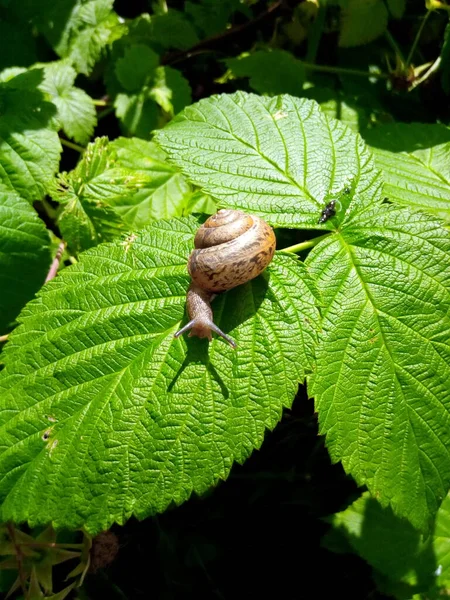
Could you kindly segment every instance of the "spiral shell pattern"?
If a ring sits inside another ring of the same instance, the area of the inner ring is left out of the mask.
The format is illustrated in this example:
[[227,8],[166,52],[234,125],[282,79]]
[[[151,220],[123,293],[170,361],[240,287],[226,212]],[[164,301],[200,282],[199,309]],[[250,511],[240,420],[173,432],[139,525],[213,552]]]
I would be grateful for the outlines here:
[[188,263],[188,270],[194,283],[204,290],[213,293],[226,291],[244,283],[258,276],[268,265],[272,259],[275,251],[276,241],[273,229],[262,219],[253,215],[249,215],[239,210],[220,210],[210,218],[198,229],[194,242],[195,248],[190,255]]

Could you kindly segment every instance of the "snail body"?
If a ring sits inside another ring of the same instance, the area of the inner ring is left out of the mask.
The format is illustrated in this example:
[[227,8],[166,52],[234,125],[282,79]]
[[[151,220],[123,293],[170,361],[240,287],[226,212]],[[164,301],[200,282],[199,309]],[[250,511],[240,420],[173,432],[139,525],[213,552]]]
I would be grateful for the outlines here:
[[187,293],[187,308],[190,320],[174,337],[178,337],[190,329],[190,336],[212,339],[212,331],[224,338],[232,347],[236,347],[235,342],[214,324],[210,303],[217,293],[223,292],[254,279],[266,268],[273,258],[276,242],[273,230],[265,221],[258,217],[238,210],[220,210],[202,225],[197,232],[194,241],[195,248],[188,259],[188,269],[192,282]]

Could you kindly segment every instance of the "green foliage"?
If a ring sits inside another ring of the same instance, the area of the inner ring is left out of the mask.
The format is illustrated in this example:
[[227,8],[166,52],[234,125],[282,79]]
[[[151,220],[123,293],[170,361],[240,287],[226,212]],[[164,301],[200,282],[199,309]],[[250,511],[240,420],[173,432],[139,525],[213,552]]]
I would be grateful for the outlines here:
[[2,334],[14,320],[22,308],[34,295],[43,284],[50,264],[50,240],[44,225],[28,202],[11,193],[0,192],[0,290],[0,330]]
[[175,168],[167,163],[165,154],[155,143],[133,138],[119,138],[110,144],[110,148],[116,153],[118,166],[129,169],[130,174],[143,175],[142,183],[133,195],[119,195],[109,200],[109,204],[114,207],[131,229],[138,229],[148,224],[153,220],[178,216],[192,212],[214,212],[214,206],[192,204],[193,191],[183,175]]
[[110,144],[106,138],[100,138],[88,146],[85,153],[75,169],[69,173],[60,173],[53,187],[52,196],[61,206],[58,216],[58,225],[71,250],[76,254],[103,241],[110,241],[126,232],[139,229],[158,219],[186,215],[194,211],[214,212],[214,205],[210,199],[195,192],[178,169],[168,164],[164,153],[156,144],[135,138],[119,138]]
[[[0,0],[0,240],[0,407],[0,519],[101,530],[134,514],[140,519],[209,489],[262,443],[265,431],[275,426],[305,380],[318,421],[330,457],[370,492],[334,518],[328,548],[355,552],[371,565],[378,590],[404,600],[416,594],[437,599],[449,586],[448,544],[450,327],[449,221],[450,217],[449,5],[441,0],[306,0],[300,3],[253,0],[154,0],[139,14],[139,4],[107,0]],[[173,335],[186,319],[187,260],[198,224],[222,206],[260,215],[276,228],[278,253],[266,273],[251,282],[213,300],[215,322],[239,342],[235,353],[218,337],[212,343]],[[75,584],[52,586],[50,551],[28,561],[27,544],[41,543],[40,530],[26,534],[11,526],[20,544],[5,552],[18,577],[0,577],[0,592],[13,588],[27,598],[63,598]],[[289,482],[309,481],[307,494],[301,482],[287,504],[314,508],[320,516],[354,500],[335,483],[321,484],[323,467],[306,455],[304,472],[289,473]],[[287,479],[271,462],[248,486],[266,503],[269,480]],[[159,565],[165,583],[161,595],[177,598],[185,582]],[[104,597],[133,597],[137,589],[118,590],[104,577]],[[309,409],[299,398],[278,431]],[[75,576],[82,580],[89,563],[88,543]],[[199,596],[229,596],[211,579],[212,589]],[[55,281],[42,285],[54,255]],[[359,596],[376,597],[372,582]],[[303,447],[304,420],[301,416],[299,443]],[[278,548],[280,540],[269,539],[267,545]]]
[[450,496],[445,498],[436,516],[430,535],[423,536],[407,522],[395,516],[389,508],[383,509],[377,501],[366,493],[344,511],[333,516],[331,520],[334,529],[324,539],[326,546],[339,551],[348,551],[348,547],[367,561],[375,570],[375,575],[381,588],[387,593],[397,598],[406,600],[416,594],[424,594],[428,597],[437,597],[436,592],[439,587],[448,587],[450,583]]
[[58,216],[58,224],[63,235],[74,253],[78,253],[82,250],[92,247],[102,241],[108,241],[123,233],[125,226],[118,213],[112,209],[109,205],[117,196],[121,197],[125,194],[133,195],[139,186],[140,182],[139,176],[132,176],[129,170],[122,170],[115,167],[113,157],[110,157],[107,138],[98,138],[94,143],[89,145],[82,159],[71,173],[61,173],[53,187],[53,199],[62,205]]
[[[191,96],[189,84],[180,72],[170,67],[159,66],[159,56],[148,46],[144,44],[135,44],[125,47],[123,55],[116,60],[114,74],[110,74],[109,86],[111,94],[116,95],[115,101],[116,115],[120,120],[126,133],[146,138],[150,135],[151,130],[157,127],[158,123],[167,116],[172,116],[191,102]],[[163,114],[158,107],[162,108]]]
[[36,44],[34,39],[26,29],[22,28],[20,24],[0,19],[0,38],[2,41],[2,51],[0,55],[0,70],[8,67],[17,66],[28,66],[37,60],[36,51]]
[[410,125],[402,124],[390,124],[367,131],[364,135],[367,142],[372,146],[377,166],[382,170],[385,183],[385,192],[390,200],[409,206],[416,207],[450,221],[450,129],[446,126],[414,123]]
[[61,147],[54,123],[56,109],[55,105],[47,101],[39,87],[44,79],[44,70],[35,69],[8,77],[4,71],[0,88],[0,182],[3,187],[16,192],[22,197],[31,201],[40,199],[44,194],[51,179],[58,169]]
[[331,227],[330,222],[319,227],[318,219],[331,194],[339,193],[352,181],[354,188],[352,209],[355,213],[370,205],[373,198],[379,195],[381,181],[366,146],[350,130],[337,121],[328,119],[313,101],[289,97],[265,98],[239,92],[232,95],[219,96],[201,101],[192,108],[187,108],[166,127],[156,133],[156,139],[175,164],[181,168],[191,181],[219,200],[222,206],[256,212],[273,225],[319,229]]
[[272,51],[261,51],[226,60],[226,65],[231,71],[234,77],[250,77],[249,83],[252,89],[262,94],[276,95],[285,93],[294,95],[301,96],[305,77],[305,71],[302,63],[294,58],[290,53],[280,50]]
[[385,205],[375,210],[369,210],[316,247],[306,260],[323,296],[325,307],[317,352],[317,368],[311,379],[310,391],[315,397],[321,432],[327,434],[327,446],[334,460],[342,460],[345,469],[364,485],[385,505],[390,503],[397,514],[404,515],[418,528],[425,528],[446,494],[450,480],[449,439],[445,423],[449,415],[447,402],[449,369],[448,321],[450,269],[446,258],[450,249],[450,237],[442,225],[425,216]]
[[[448,418],[446,378],[450,375],[448,367],[447,312],[450,308],[449,271],[444,265],[450,249],[450,237],[439,224],[419,215],[381,205],[381,181],[369,153],[359,139],[347,129],[326,118],[311,101],[282,97],[267,99],[241,93],[204,100],[185,111],[155,137],[193,182],[220,198],[222,205],[258,212],[273,225],[334,228],[336,232],[312,251],[306,263],[314,274],[326,304],[318,349],[316,372],[311,382],[323,433],[328,433],[327,443],[334,460],[342,460],[346,469],[386,504],[391,503],[397,513],[407,516],[418,527],[423,528],[447,492],[450,477],[447,432],[441,425]],[[338,195],[347,185],[349,206],[340,206],[337,217],[319,226],[320,211],[332,198],[343,204],[345,194]],[[434,405],[433,419],[423,404],[424,393]],[[397,477],[401,466],[409,474],[404,480]],[[426,355],[418,370],[418,356]],[[412,493],[417,494],[414,505],[409,501]],[[430,252],[435,258],[435,265],[429,263]],[[408,354],[403,353],[403,343],[407,342]]]
[[219,3],[214,0],[200,0],[195,2],[191,1],[185,1],[185,13],[191,17],[196,27],[205,35],[212,35],[225,29],[234,12],[247,12],[243,3],[238,0],[223,0]]
[[384,0],[339,0],[338,2],[341,6],[341,25],[339,43],[340,47],[350,47],[362,45],[374,40],[384,33],[387,27],[389,16],[396,18],[400,18],[404,12],[406,0],[389,0],[385,3]]
[[86,144],[92,135],[97,121],[95,107],[91,97],[83,90],[74,86],[76,71],[66,62],[50,63],[44,67],[44,79],[39,88],[49,94],[52,102],[58,108],[57,120],[67,136],[82,144]]
[[[200,41],[194,28],[188,19],[186,14],[170,8],[168,11],[162,14],[152,16],[149,20],[150,25],[148,39],[154,47],[161,49],[176,49],[185,50],[190,48]],[[144,14],[140,19],[145,19]]]
[[[141,518],[187,499],[193,491],[200,493],[228,474],[234,460],[242,462],[254,448],[261,445],[266,428],[274,428],[284,407],[291,405],[298,383],[310,369],[318,315],[314,285],[302,263],[290,256],[278,256],[265,275],[214,301],[215,321],[238,341],[237,352],[220,339],[214,339],[208,350],[208,342],[173,338],[183,318],[187,283],[186,261],[198,221],[191,219],[163,221],[120,243],[101,245],[81,255],[79,265],[64,270],[28,308],[4,353],[6,367],[2,375],[1,472],[2,519],[38,523],[54,522],[58,526],[87,528],[91,532],[106,529],[115,521],[122,523],[133,513]],[[26,359],[33,353],[33,365]]]

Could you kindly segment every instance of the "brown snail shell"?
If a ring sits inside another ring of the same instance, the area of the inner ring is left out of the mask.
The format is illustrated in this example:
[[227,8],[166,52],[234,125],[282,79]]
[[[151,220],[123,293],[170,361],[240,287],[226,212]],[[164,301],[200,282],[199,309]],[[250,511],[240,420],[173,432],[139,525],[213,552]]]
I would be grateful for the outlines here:
[[188,270],[192,278],[192,282],[187,294],[187,307],[191,321],[174,335],[179,336],[190,329],[190,336],[206,337],[211,340],[211,331],[214,331],[228,341],[232,347],[236,347],[235,342],[214,324],[210,303],[215,294],[231,289],[255,278],[266,268],[271,261],[275,251],[276,239],[272,228],[261,218],[236,210],[228,210],[222,209],[208,219],[197,231],[194,241],[195,248],[188,259]]

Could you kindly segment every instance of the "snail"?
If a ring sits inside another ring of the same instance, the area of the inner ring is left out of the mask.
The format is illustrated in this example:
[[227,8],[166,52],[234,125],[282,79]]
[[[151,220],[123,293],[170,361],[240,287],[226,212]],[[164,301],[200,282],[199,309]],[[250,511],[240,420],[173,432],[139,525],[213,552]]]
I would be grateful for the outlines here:
[[210,303],[217,294],[233,288],[257,277],[270,264],[275,251],[276,239],[272,228],[261,218],[236,210],[222,209],[208,219],[197,231],[194,241],[195,248],[190,255],[188,262],[188,270],[192,280],[187,293],[186,302],[190,321],[175,334],[176,339],[190,329],[190,336],[212,339],[212,331],[226,340],[232,347],[237,348],[234,340],[219,329],[213,322],[213,315]]

